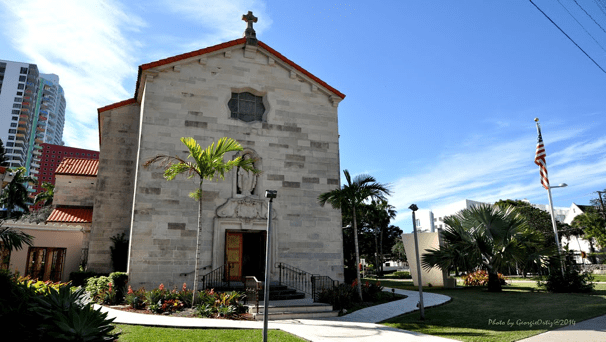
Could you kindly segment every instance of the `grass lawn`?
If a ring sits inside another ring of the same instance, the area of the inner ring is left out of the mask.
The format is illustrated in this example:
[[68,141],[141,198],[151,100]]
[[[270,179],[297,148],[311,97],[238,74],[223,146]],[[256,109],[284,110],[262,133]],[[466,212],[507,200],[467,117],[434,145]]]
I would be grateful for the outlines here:
[[[535,276],[528,276],[527,278],[519,277],[508,277],[510,276],[506,277],[508,280],[516,280],[531,281],[535,281],[539,280],[539,277]],[[602,274],[592,274],[593,278],[594,278],[593,282],[606,282],[606,275]]]
[[[464,341],[514,341],[583,320],[606,314],[606,284],[596,284],[594,292],[590,294],[559,294],[547,293],[538,289],[536,283],[516,283],[507,285],[501,293],[489,293],[483,288],[466,288],[448,289],[424,287],[424,291],[443,294],[451,297],[452,301],[437,307],[425,309],[425,321],[421,321],[418,311],[393,318],[382,324],[402,329]],[[402,282],[382,280],[384,286],[416,291],[411,281]]]
[[[123,331],[118,340],[120,342],[132,342],[165,341],[177,342],[202,341],[207,342],[214,341],[262,341],[263,330],[251,329],[190,329],[168,328],[162,328],[130,325],[116,324],[116,331]],[[297,342],[301,342],[305,340],[280,330],[268,330],[268,340],[274,341]]]

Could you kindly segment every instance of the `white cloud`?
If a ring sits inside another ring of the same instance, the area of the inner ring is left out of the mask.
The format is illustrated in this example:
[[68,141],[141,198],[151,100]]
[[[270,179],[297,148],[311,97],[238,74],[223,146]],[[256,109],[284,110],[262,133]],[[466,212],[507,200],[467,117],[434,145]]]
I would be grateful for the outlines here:
[[[536,145],[536,136],[530,134],[512,139],[498,138],[506,142],[496,143],[498,139],[487,135],[474,136],[472,140],[450,148],[454,153],[440,155],[435,158],[436,162],[428,166],[426,170],[400,178],[394,185],[394,194],[389,202],[400,212],[395,223],[408,226],[411,219],[410,211],[406,208],[412,203],[418,204],[420,208],[438,211],[451,203],[466,199],[470,199],[485,202],[493,202],[502,199],[528,199],[537,203],[547,203],[547,196],[544,189],[540,186],[538,168],[533,162]],[[547,155],[549,176],[552,185],[564,182],[569,184],[568,188],[556,190],[558,198],[579,202],[584,200],[573,196],[581,191],[589,192],[602,187],[606,176],[606,158],[604,152],[606,145],[606,136],[598,138],[590,142],[575,142],[586,134],[586,129],[568,129],[560,131],[552,131],[551,144],[565,147]],[[576,141],[568,145],[567,141]]]
[[204,35],[200,39],[184,43],[183,49],[193,50],[242,37],[246,26],[245,22],[240,22],[234,21],[234,18],[239,18],[250,10],[259,20],[254,25],[258,38],[273,23],[266,9],[264,1],[250,0],[218,1],[208,0],[182,0],[177,2],[170,0],[163,0],[167,9],[176,13],[204,28]]
[[141,19],[125,11],[120,4],[112,0],[58,1],[25,0],[23,1],[3,1],[5,8],[10,12],[4,25],[15,49],[21,52],[33,63],[37,64],[41,72],[59,74],[61,84],[65,91],[67,104],[66,126],[64,132],[64,139],[67,145],[93,149],[98,149],[97,108],[133,96],[122,85],[125,79],[134,80],[137,72],[134,55],[134,44],[125,37],[124,31],[135,31],[145,25]]

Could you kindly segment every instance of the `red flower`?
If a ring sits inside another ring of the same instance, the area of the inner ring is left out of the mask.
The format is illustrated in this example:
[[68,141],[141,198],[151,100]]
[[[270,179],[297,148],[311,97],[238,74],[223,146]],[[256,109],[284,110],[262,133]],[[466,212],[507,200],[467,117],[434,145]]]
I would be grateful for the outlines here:
[[182,287],[182,291],[186,291],[186,283],[184,282]]
[[127,294],[132,294],[135,292],[131,289],[133,288],[129,285],[128,287],[128,291]]
[[164,286],[162,282],[161,284],[160,284],[158,289],[161,291],[165,290],[164,289]]

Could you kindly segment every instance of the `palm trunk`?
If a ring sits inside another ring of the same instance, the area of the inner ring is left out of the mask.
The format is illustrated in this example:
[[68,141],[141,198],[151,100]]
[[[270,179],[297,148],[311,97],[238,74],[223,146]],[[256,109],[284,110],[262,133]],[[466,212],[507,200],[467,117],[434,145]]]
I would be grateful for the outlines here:
[[379,246],[380,250],[380,275],[382,278],[383,274],[383,265],[384,261],[383,252],[383,229],[381,225],[380,227],[380,242]]
[[203,181],[201,179],[199,186],[200,197],[199,200],[198,221],[197,234],[196,242],[195,263],[194,276],[192,296],[192,307],[194,307],[195,303],[196,294],[198,285],[199,269],[198,271],[199,265],[198,267],[199,259],[199,254],[200,238],[202,223],[202,185]]
[[501,292],[502,290],[500,281],[498,277],[497,273],[489,269],[488,272],[488,278],[489,276],[488,283],[488,291],[491,292]]
[[360,260],[359,253],[358,236],[357,227],[356,214],[356,210],[355,205],[352,205],[353,213],[353,219],[354,241],[355,248],[356,264],[357,286],[358,293],[361,301],[363,301],[362,291],[361,284],[362,281],[360,271]]
[[378,253],[379,255],[378,246],[378,239],[376,231],[376,228],[375,231],[374,237],[375,243],[375,277],[378,278],[379,270],[379,266]]

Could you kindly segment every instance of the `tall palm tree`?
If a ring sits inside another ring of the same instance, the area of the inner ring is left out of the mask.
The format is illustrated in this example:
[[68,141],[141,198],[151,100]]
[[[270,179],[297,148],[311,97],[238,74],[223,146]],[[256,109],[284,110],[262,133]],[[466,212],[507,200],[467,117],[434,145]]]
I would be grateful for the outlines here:
[[501,285],[497,274],[514,262],[520,259],[520,241],[524,236],[522,232],[526,226],[525,220],[511,207],[506,207],[483,205],[462,210],[454,216],[445,221],[447,228],[442,232],[442,236],[447,244],[447,248],[431,249],[423,256],[423,268],[437,267],[446,271],[458,257],[471,264],[467,265],[467,270],[479,267],[485,269],[489,274],[488,290],[494,292],[501,291]]
[[328,202],[334,209],[344,209],[351,210],[354,235],[354,246],[356,258],[356,263],[357,289],[361,300],[363,300],[362,295],[360,270],[359,267],[360,260],[359,251],[357,221],[356,217],[358,208],[368,199],[385,199],[385,196],[390,195],[390,191],[387,185],[376,182],[375,178],[369,175],[365,174],[358,175],[352,180],[348,170],[344,170],[343,172],[347,182],[342,188],[333,190],[322,194],[317,198],[322,207]]
[[0,199],[0,204],[4,205],[7,209],[8,213],[7,217],[10,219],[15,207],[23,209],[26,213],[29,212],[29,198],[26,183],[36,183],[36,179],[25,175],[26,170],[22,166],[12,171],[15,174],[12,180],[3,190]]
[[41,187],[46,191],[41,192],[37,194],[34,200],[34,203],[37,204],[40,202],[43,202],[42,206],[47,206],[52,204],[54,196],[54,193],[55,187],[52,183],[48,182],[43,182]]
[[196,176],[199,178],[198,188],[188,195],[198,202],[198,221],[193,290],[193,298],[192,303],[195,302],[195,298],[198,284],[198,268],[199,242],[202,226],[202,206],[203,184],[205,179],[211,181],[220,179],[223,180],[226,172],[230,171],[233,167],[239,167],[254,173],[260,173],[254,167],[255,160],[238,157],[228,161],[224,160],[225,154],[230,152],[243,151],[242,147],[236,140],[225,137],[218,140],[217,144],[213,143],[204,150],[193,138],[181,138],[181,142],[188,148],[189,152],[187,159],[192,158],[194,161],[187,161],[179,157],[175,157],[164,155],[158,155],[148,160],[144,165],[145,168],[157,163],[165,169],[164,176],[167,181],[172,181],[178,174],[185,174],[189,178]]

